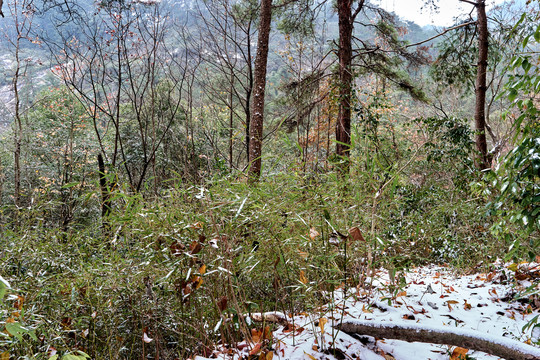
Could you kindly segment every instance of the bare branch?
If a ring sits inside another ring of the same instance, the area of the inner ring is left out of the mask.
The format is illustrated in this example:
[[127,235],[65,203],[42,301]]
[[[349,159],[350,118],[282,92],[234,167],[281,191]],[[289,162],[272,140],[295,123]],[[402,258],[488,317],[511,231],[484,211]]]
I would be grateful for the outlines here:
[[434,36],[422,41],[416,43],[410,44],[405,46],[405,48],[416,46],[417,46],[435,39],[445,34],[450,31],[463,27],[474,24],[477,22],[475,21],[471,21],[465,23],[454,26],[446,29],[440,33]]

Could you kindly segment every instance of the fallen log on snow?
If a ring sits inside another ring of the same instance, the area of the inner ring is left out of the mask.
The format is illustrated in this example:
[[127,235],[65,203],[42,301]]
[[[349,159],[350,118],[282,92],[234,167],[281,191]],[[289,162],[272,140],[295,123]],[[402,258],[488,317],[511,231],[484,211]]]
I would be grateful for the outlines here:
[[416,323],[412,324],[404,322],[380,322],[356,320],[347,321],[335,326],[338,329],[349,334],[366,335],[378,338],[401,340],[411,342],[419,342],[457,346],[464,348],[480,351],[510,360],[540,360],[540,349],[505,337],[495,336],[477,331],[460,328],[444,327],[423,326]]
[[[284,313],[276,311],[272,311],[274,312],[256,313],[251,313],[250,315],[253,320],[257,322],[263,322],[278,323],[282,325],[286,325],[288,322],[286,315]],[[245,318],[248,314],[244,314]]]

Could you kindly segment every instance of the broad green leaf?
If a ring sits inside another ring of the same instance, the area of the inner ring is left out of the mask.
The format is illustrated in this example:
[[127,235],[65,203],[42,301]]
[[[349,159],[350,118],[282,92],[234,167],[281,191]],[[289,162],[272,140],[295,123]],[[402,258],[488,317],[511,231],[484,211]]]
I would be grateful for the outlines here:
[[80,182],[71,182],[69,183],[68,183],[62,186],[62,188],[66,189],[69,188],[76,186],[80,184]]
[[22,337],[25,333],[29,333],[29,330],[23,327],[20,323],[16,322],[12,323],[6,323],[5,326],[6,330],[13,336],[14,336],[20,341],[22,341]]

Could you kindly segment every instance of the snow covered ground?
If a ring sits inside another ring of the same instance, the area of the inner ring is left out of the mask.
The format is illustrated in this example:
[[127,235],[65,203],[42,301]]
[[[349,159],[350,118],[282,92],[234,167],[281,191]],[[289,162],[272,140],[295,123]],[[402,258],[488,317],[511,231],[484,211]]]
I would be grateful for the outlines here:
[[[501,266],[494,272],[455,277],[444,267],[426,267],[414,269],[405,274],[406,285],[399,287],[391,287],[387,271],[381,271],[374,275],[372,292],[349,288],[346,297],[341,290],[335,292],[332,300],[316,314],[299,314],[293,317],[277,314],[281,319],[281,325],[271,335],[254,329],[252,333],[254,342],[248,343],[244,342],[216,350],[212,357],[220,359],[321,359],[412,360],[427,359],[436,360],[459,359],[459,354],[468,355],[467,359],[498,359],[498,357],[464,348],[442,345],[374,338],[369,336],[351,336],[332,327],[342,322],[367,321],[382,324],[394,324],[405,327],[423,326],[433,330],[477,333],[495,342],[508,344],[517,341],[517,346],[530,343],[534,358],[540,353],[539,291],[540,265],[535,263]],[[520,294],[527,291],[524,301],[515,301],[516,294]],[[253,327],[262,326],[254,322]],[[207,359],[199,356],[195,360]]]

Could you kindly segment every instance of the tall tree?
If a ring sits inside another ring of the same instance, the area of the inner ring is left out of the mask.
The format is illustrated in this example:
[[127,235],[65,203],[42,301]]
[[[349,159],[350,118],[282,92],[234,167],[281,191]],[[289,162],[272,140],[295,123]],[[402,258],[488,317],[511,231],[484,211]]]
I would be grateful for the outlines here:
[[197,14],[201,29],[199,34],[201,38],[193,41],[206,43],[200,52],[205,64],[206,73],[200,81],[206,95],[210,101],[228,109],[228,125],[229,130],[228,149],[228,161],[231,169],[239,166],[233,162],[234,134],[234,127],[238,119],[245,129],[245,147],[238,149],[237,163],[244,154],[247,161],[249,150],[249,124],[251,116],[251,100],[253,89],[253,57],[252,50],[254,46],[252,42],[256,32],[256,23],[259,13],[258,4],[251,1],[240,1],[232,3],[228,0],[218,0],[202,3],[198,9]]
[[[339,33],[339,42],[338,53],[339,69],[338,73],[339,83],[339,101],[338,120],[336,126],[336,153],[342,162],[340,168],[343,174],[348,173],[350,166],[349,161],[351,150],[351,132],[352,98],[354,79],[353,66],[358,67],[360,72],[376,74],[410,93],[414,99],[425,101],[425,94],[413,84],[406,71],[400,69],[404,63],[415,66],[426,62],[426,58],[421,49],[417,49],[415,53],[408,52],[406,43],[399,39],[395,17],[382,9],[365,2],[365,0],[359,0],[354,7],[354,0],[338,0],[337,5]],[[377,42],[373,43],[356,38],[353,33],[356,24],[375,29],[377,35],[384,44],[384,49]],[[363,19],[369,20],[364,23],[357,18],[361,12],[365,15]],[[374,23],[373,18],[379,19]]]
[[348,173],[349,167],[349,161],[351,146],[351,137],[350,133],[351,127],[351,104],[353,81],[352,67],[353,55],[353,49],[352,40],[355,18],[363,8],[365,0],[360,0],[353,13],[353,0],[338,0],[337,5],[338,14],[339,38],[338,58],[339,64],[339,104],[338,117],[336,127],[336,154],[345,160],[342,167],[343,173]]
[[[486,118],[485,114],[487,85],[486,82],[488,62],[489,35],[486,11],[486,0],[458,0],[461,2],[473,5],[476,9],[477,17],[476,26],[478,37],[478,53],[476,71],[475,94],[476,98],[474,120],[475,118],[475,141],[478,154],[476,161],[476,166],[481,170],[491,167],[487,149],[486,128]],[[436,6],[437,0],[427,0],[426,5]]]
[[13,123],[14,129],[14,150],[13,154],[14,158],[14,203],[17,208],[21,206],[21,151],[23,132],[23,122],[24,104],[21,98],[21,87],[29,83],[23,81],[27,74],[28,63],[24,58],[24,54],[23,43],[36,41],[31,36],[33,19],[35,11],[34,0],[16,0],[9,4],[9,9],[13,23],[13,28],[14,32],[13,36],[6,35],[9,44],[13,51],[14,63],[13,77],[12,82],[14,98],[14,119]]
[[261,5],[259,23],[259,29],[257,47],[257,51],[254,69],[254,90],[251,108],[250,131],[248,163],[249,163],[248,178],[251,183],[258,181],[261,173],[261,165],[263,129],[265,98],[266,77],[269,46],[269,40],[271,28],[272,12],[272,0],[261,0]]
[[[485,5],[485,0],[477,0],[474,4],[476,8],[477,12],[478,42],[478,55],[477,72],[475,92],[476,97],[475,112],[476,147],[478,152],[477,167],[481,170],[491,167],[488,158],[486,134],[486,119],[485,115],[486,93],[486,80],[488,53],[488,37],[489,37]],[[459,0],[464,2],[473,3],[466,0]]]

